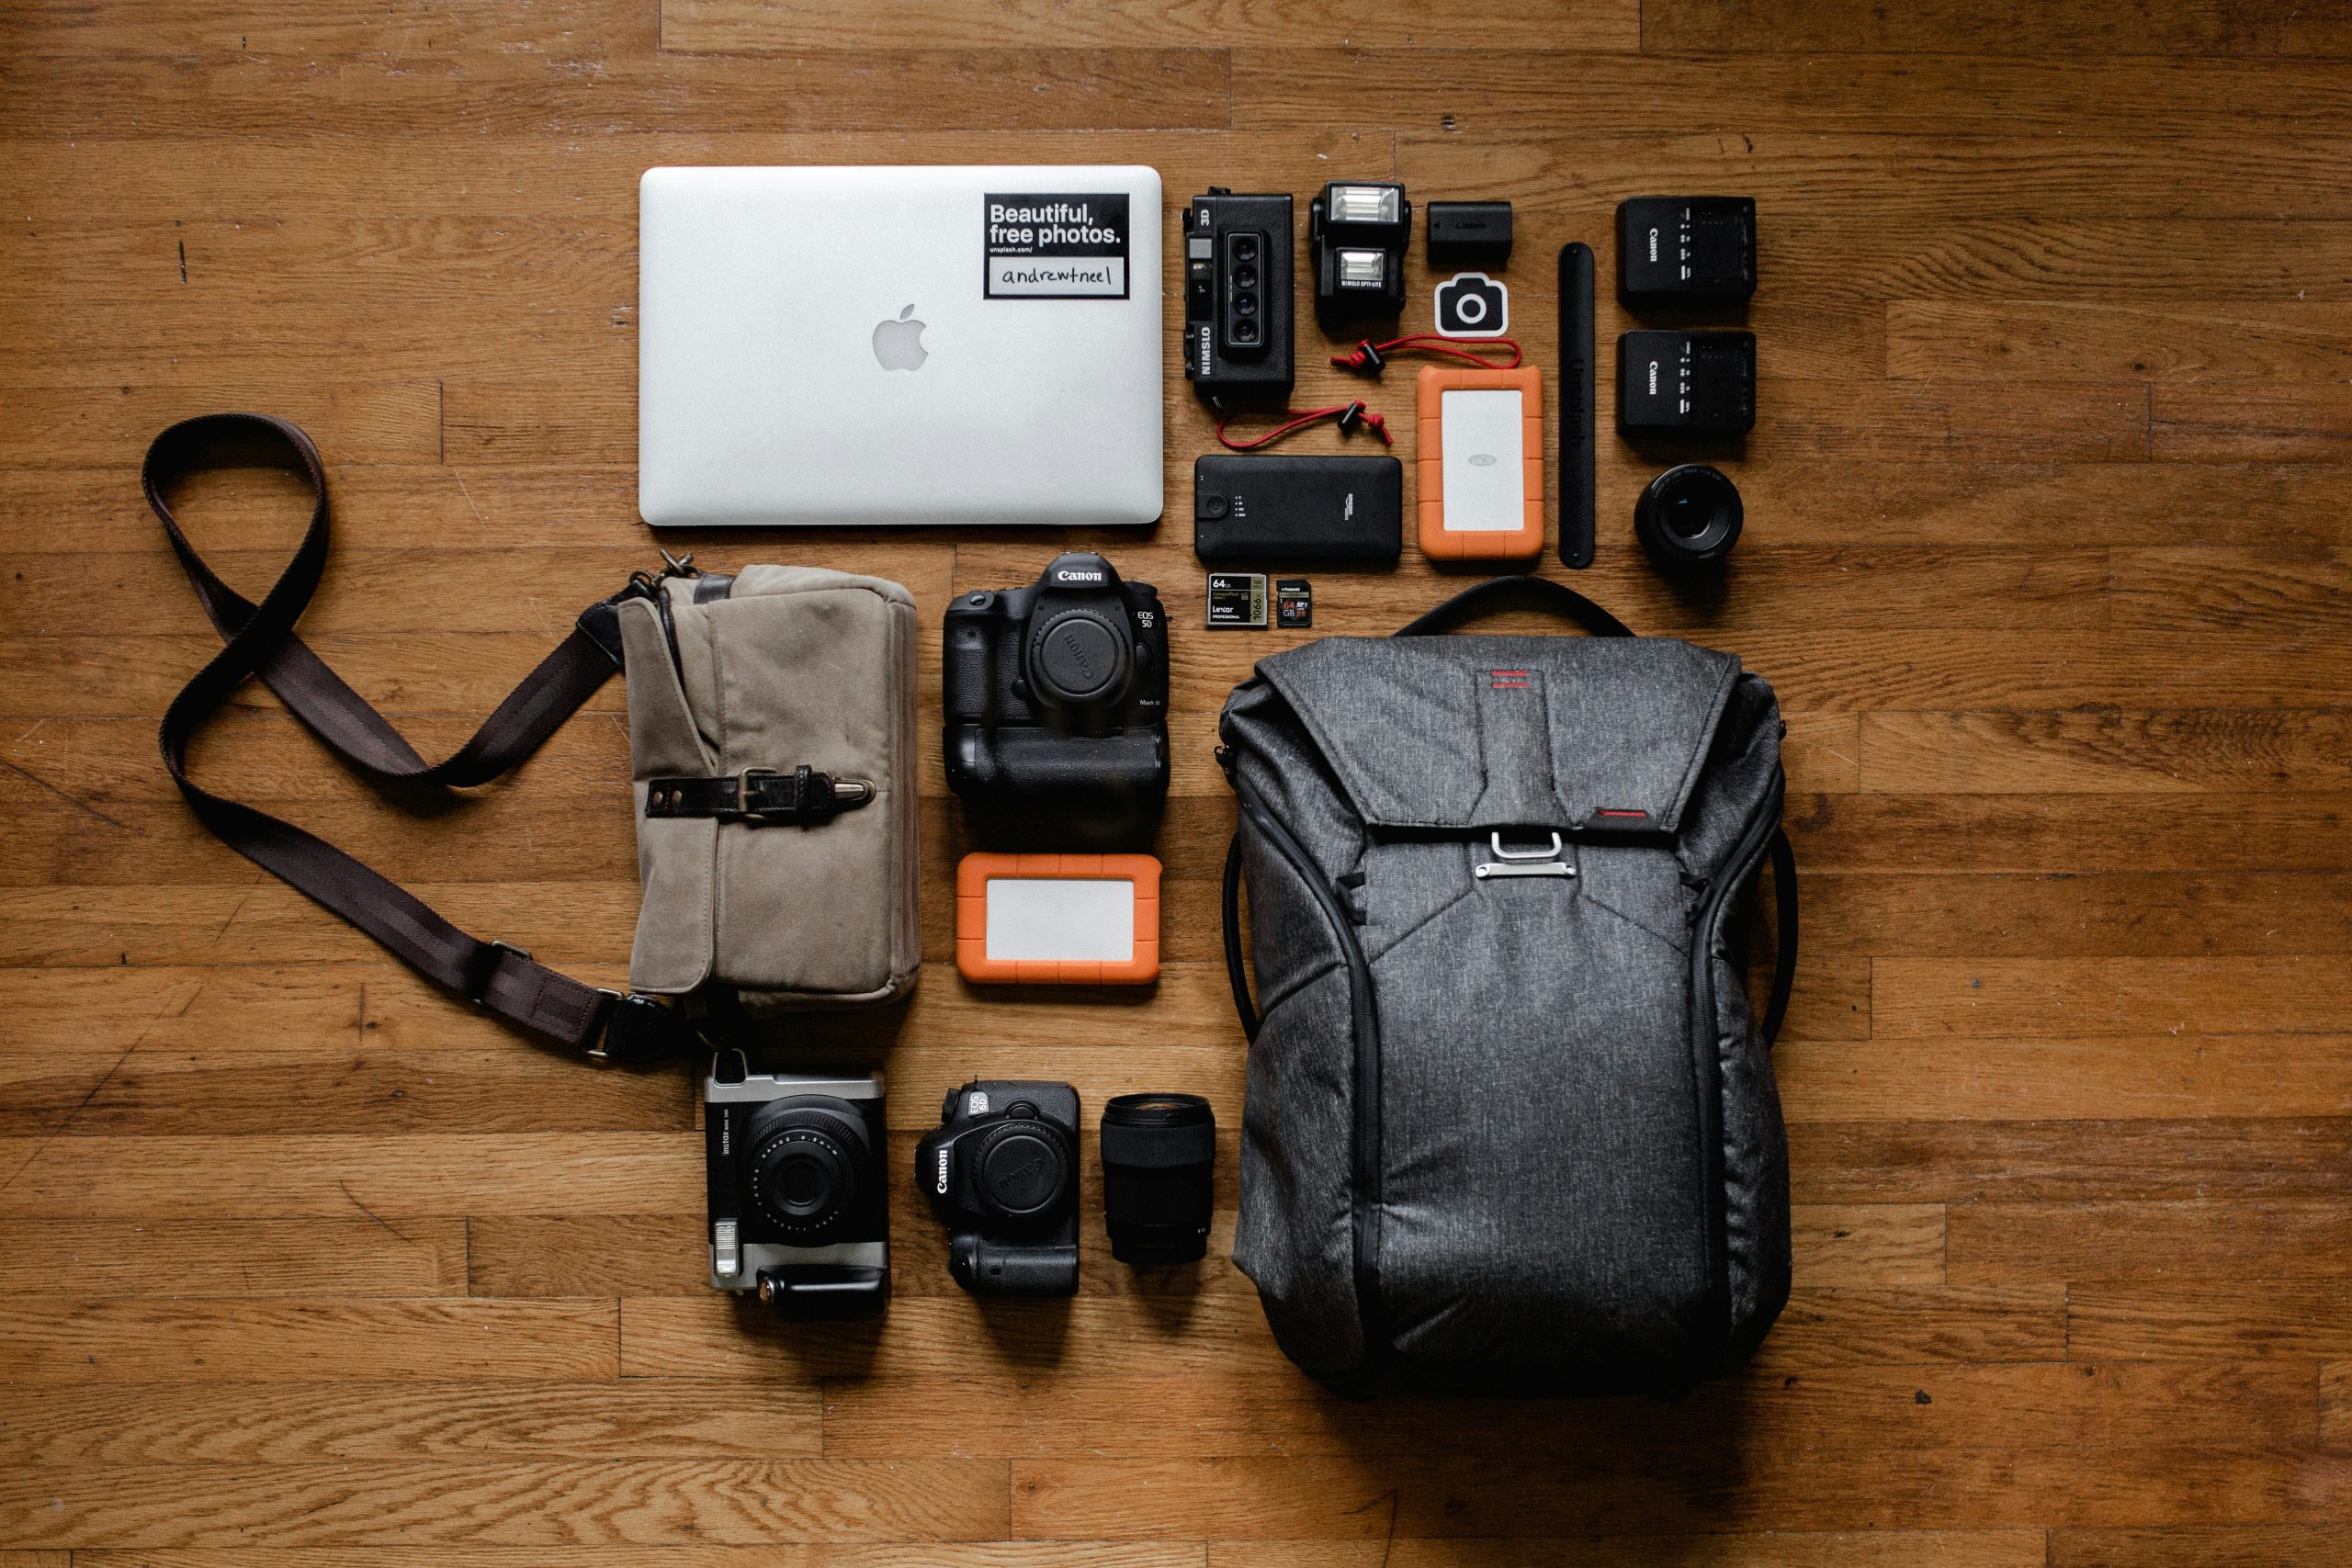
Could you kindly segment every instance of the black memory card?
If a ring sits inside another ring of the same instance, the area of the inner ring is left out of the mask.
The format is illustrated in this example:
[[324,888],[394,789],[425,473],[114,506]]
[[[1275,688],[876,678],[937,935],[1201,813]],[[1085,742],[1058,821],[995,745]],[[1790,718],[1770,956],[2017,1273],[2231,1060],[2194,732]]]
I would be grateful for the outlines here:
[[1278,581],[1275,586],[1275,607],[1276,624],[1283,628],[1306,628],[1313,626],[1311,583],[1306,579],[1285,579]]
[[1269,626],[1266,576],[1256,573],[1211,572],[1207,578],[1207,626],[1211,628],[1239,629],[1261,629]]

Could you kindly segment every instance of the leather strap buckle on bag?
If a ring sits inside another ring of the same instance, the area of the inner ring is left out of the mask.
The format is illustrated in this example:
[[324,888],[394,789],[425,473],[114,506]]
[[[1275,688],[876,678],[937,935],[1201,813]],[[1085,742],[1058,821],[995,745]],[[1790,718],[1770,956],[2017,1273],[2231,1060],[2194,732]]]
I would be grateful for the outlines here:
[[707,818],[752,826],[781,824],[811,825],[827,821],[841,811],[865,805],[876,797],[876,786],[868,779],[837,779],[804,764],[789,772],[762,767],[747,768],[731,776],[654,778],[649,781],[645,814],[650,818]]
[[602,993],[607,999],[601,1035],[583,1051],[592,1059],[624,1066],[633,1066],[692,1054],[697,1044],[691,1026],[675,1008],[647,995],[605,989]]

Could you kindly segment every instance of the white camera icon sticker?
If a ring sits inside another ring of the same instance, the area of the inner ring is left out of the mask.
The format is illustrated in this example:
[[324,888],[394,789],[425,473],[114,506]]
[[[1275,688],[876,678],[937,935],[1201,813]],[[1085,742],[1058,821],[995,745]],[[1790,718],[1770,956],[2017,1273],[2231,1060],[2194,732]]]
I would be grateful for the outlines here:
[[1505,335],[1509,330],[1509,299],[1506,285],[1482,272],[1459,273],[1440,283],[1432,293],[1437,334],[1454,339],[1485,339]]

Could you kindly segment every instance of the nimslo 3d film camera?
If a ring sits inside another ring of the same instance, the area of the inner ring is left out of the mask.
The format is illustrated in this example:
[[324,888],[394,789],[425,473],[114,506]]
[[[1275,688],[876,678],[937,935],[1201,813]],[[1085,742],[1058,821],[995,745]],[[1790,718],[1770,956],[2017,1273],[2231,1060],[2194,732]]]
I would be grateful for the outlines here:
[[1184,342],[1186,376],[1212,404],[1240,399],[1281,400],[1294,386],[1293,276],[1294,208],[1291,195],[1237,195],[1222,187],[1213,187],[1190,205],[1185,228]]
[[944,767],[977,839],[990,849],[1094,851],[1147,848],[1158,829],[1169,784],[1167,623],[1155,588],[1124,581],[1104,557],[1084,552],[1061,555],[1030,586],[960,594],[945,613],[944,646]]

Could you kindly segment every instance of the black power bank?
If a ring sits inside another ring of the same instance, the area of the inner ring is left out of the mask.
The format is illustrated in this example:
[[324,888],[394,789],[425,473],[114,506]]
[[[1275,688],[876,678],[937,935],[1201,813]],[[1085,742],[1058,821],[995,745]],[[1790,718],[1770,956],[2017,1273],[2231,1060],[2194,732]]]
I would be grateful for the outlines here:
[[1195,552],[1204,563],[1319,562],[1394,565],[1401,556],[1403,524],[1401,464],[1395,457],[1255,456],[1209,454],[1195,461]]

